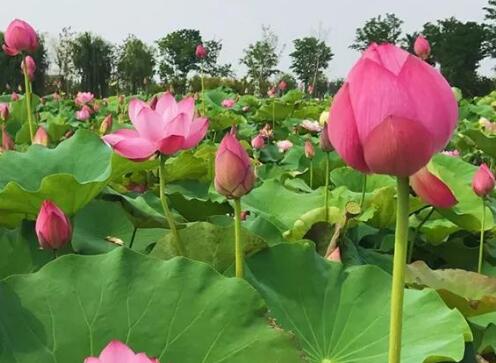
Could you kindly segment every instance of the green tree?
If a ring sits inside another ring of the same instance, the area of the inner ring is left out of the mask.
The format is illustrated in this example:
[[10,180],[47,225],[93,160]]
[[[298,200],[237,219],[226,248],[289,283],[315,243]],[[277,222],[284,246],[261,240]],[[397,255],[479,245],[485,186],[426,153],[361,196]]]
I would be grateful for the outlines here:
[[267,82],[269,77],[278,72],[276,68],[279,60],[279,55],[277,51],[278,47],[278,38],[267,26],[262,28],[263,35],[262,39],[248,46],[248,48],[244,50],[244,56],[239,62],[247,67],[247,76],[251,82],[255,84],[255,93],[258,94],[265,93],[267,88]]
[[[20,56],[11,57],[6,55],[2,50],[0,53],[0,91],[2,92],[16,90],[20,85],[23,90],[24,86],[24,79],[21,70],[21,63],[23,58]],[[39,46],[33,55],[31,54],[37,66],[33,83],[33,91],[37,94],[41,95],[44,94],[46,72],[48,67],[47,50],[46,50],[44,38],[40,36],[39,42]],[[0,31],[0,44],[3,44],[4,40],[4,34]]]
[[487,54],[487,50],[484,45],[487,38],[487,31],[485,25],[474,22],[462,22],[452,17],[451,18],[440,20],[435,23],[429,23],[425,24],[422,32],[427,38],[431,45],[432,60],[440,65],[441,71],[451,84],[462,89],[464,94],[473,96],[483,94],[487,92],[488,83],[486,79],[481,78],[477,73],[480,62]]
[[352,49],[363,51],[373,42],[380,44],[381,43],[391,43],[396,44],[400,39],[402,32],[401,26],[402,28],[403,21],[394,14],[388,12],[384,17],[380,15],[368,20],[363,27],[357,28],[354,43],[349,47]]
[[305,37],[303,38],[294,40],[294,46],[295,50],[290,54],[292,61],[290,68],[297,76],[300,81],[304,83],[305,89],[311,84],[315,85],[317,79],[323,75],[323,71],[328,68],[329,63],[333,56],[331,49],[323,40],[320,40],[315,37]]
[[117,71],[118,79],[126,91],[136,94],[139,91],[143,91],[145,85],[149,83],[153,77],[155,64],[154,55],[154,51],[155,50],[133,35],[129,35],[122,45],[120,47],[118,52]]
[[108,93],[108,89],[112,71],[114,55],[113,46],[109,43],[100,37],[87,32],[85,32],[75,37],[71,43],[71,51],[73,64],[77,73],[81,79],[81,88],[86,91],[90,91],[99,97],[105,97]]
[[72,54],[72,43],[76,34],[72,31],[70,27],[64,27],[60,33],[59,33],[57,42],[55,46],[55,61],[58,71],[58,76],[62,89],[69,93],[74,86],[75,78],[76,77]]
[[212,77],[229,77],[233,75],[231,64],[219,64],[218,59],[220,52],[222,49],[222,45],[221,41],[217,40],[209,40],[203,44],[206,48],[208,52],[207,57],[203,60],[202,64],[204,73]]
[[486,28],[487,40],[485,44],[487,50],[491,57],[496,57],[496,0],[489,0],[488,6],[484,7],[486,24]]

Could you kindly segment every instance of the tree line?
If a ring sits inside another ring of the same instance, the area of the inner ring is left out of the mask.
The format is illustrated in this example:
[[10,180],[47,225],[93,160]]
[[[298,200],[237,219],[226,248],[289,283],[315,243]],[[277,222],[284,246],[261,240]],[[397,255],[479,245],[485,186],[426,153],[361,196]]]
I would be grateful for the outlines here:
[[[269,27],[263,27],[261,39],[247,46],[238,62],[246,67],[246,75],[235,79],[231,64],[221,64],[218,59],[223,46],[220,40],[206,40],[196,29],[182,29],[169,33],[150,46],[133,35],[129,35],[121,44],[115,45],[91,32],[76,33],[65,27],[57,37],[53,59],[49,59],[46,40],[41,37],[40,46],[33,57],[38,65],[32,89],[39,94],[55,91],[72,92],[78,89],[90,91],[100,97],[123,93],[152,93],[167,87],[179,93],[198,90],[200,86],[200,74],[206,76],[206,87],[226,85],[241,93],[265,94],[272,84],[285,80],[288,88],[301,87],[316,95],[331,94],[342,84],[340,78],[330,81],[325,74],[334,55],[324,36],[309,36],[296,39],[292,43],[290,73],[281,72],[278,68],[279,60],[284,49],[275,33]],[[470,21],[464,22],[452,17],[424,24],[416,33],[405,33],[402,29],[403,21],[394,14],[390,13],[372,18],[356,31],[355,40],[349,47],[361,52],[371,43],[393,42],[411,51],[414,41],[419,34],[423,34],[430,42],[432,51],[428,62],[437,66],[452,85],[460,87],[466,96],[482,95],[494,89],[494,80],[477,74],[477,70],[483,58],[496,57],[496,0],[490,0],[484,10],[486,20],[482,23]],[[23,80],[19,68],[20,59],[0,53],[0,92],[14,91]],[[201,59],[194,54],[197,44],[203,44],[208,51],[207,56]],[[54,75],[46,73],[51,61],[57,70]],[[0,33],[0,42],[4,35]]]

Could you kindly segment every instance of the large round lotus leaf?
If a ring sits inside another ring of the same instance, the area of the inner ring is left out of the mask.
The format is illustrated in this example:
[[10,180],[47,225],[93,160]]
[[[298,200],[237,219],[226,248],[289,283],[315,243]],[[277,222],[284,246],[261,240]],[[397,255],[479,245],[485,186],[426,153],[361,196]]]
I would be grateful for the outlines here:
[[489,135],[485,134],[482,130],[478,129],[468,129],[463,132],[464,135],[469,137],[476,145],[476,147],[480,149],[487,154],[493,158],[496,158],[496,141],[495,143],[496,137],[493,135]]
[[[277,324],[296,335],[312,363],[383,363],[387,361],[391,276],[375,266],[361,266],[344,269],[342,264],[332,263],[317,255],[311,245],[285,244],[265,250],[248,260],[249,271],[248,279],[264,297]],[[445,306],[442,300],[434,290],[406,290],[402,348],[402,363],[458,361],[463,358],[465,341],[472,339],[468,325],[460,313]]]
[[35,274],[11,276],[0,283],[0,363],[80,363],[89,355],[97,355],[113,338],[125,342],[135,350],[157,357],[162,362],[199,363],[227,362],[232,363],[272,362],[289,363],[301,362],[300,355],[288,334],[271,326],[266,318],[267,307],[256,291],[243,280],[223,277],[206,264],[182,258],[164,261],[137,254],[123,247],[107,254],[95,256],[66,255],[47,265]]
[[459,269],[454,269],[432,270],[422,261],[417,261],[407,266],[406,277],[407,283],[419,286],[425,286],[431,288],[436,289],[443,298],[448,306],[456,308],[462,312],[465,316],[472,316],[482,314],[496,310],[496,278],[490,277],[473,272]]
[[67,214],[72,215],[96,196],[105,186],[111,174],[111,159],[112,153],[109,147],[105,145],[97,135],[88,131],[80,130],[74,136],[58,145],[56,149],[48,149],[39,145],[32,145],[26,153],[16,152],[6,152],[0,156],[0,216],[0,224],[14,224],[24,217],[34,219],[43,200],[50,199],[62,208]]

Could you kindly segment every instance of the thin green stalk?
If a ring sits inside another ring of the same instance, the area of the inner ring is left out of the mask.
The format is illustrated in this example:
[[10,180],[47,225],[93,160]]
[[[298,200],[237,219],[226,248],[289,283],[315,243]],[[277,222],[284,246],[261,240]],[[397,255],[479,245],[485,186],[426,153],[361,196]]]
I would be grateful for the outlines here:
[[24,74],[25,89],[26,107],[28,118],[28,123],[31,143],[33,142],[34,134],[33,125],[33,121],[31,97],[31,88],[30,83],[31,83],[28,75],[27,62],[24,62],[23,72]]
[[243,251],[241,241],[241,206],[239,198],[234,198],[234,208],[235,230],[235,271],[236,277],[240,278],[244,278],[244,260]]
[[160,199],[166,220],[172,233],[174,246],[179,256],[184,256],[184,251],[182,243],[176,227],[174,219],[167,202],[165,192],[165,155],[160,155],[159,171],[160,193]]
[[274,133],[275,131],[275,97],[274,95],[272,102],[272,129]]
[[313,161],[314,160],[310,159],[310,167],[309,171],[310,175],[310,181],[309,179],[310,188],[313,189]]
[[136,227],[135,226],[132,234],[131,239],[129,246],[130,249],[132,249],[134,242],[137,231],[138,228]]
[[365,174],[363,174],[362,179],[362,192],[360,202],[360,209],[363,209],[364,202],[365,198],[367,183],[367,175]]
[[479,252],[478,267],[477,271],[479,274],[482,272],[483,256],[484,248],[483,250],[485,223],[485,199],[481,197],[482,203],[482,217],[481,224],[480,241]]
[[329,177],[330,161],[330,157],[329,152],[326,152],[326,164],[325,183],[325,199],[324,197],[325,219],[327,223],[329,219],[328,213],[328,209],[329,191]]
[[407,261],[408,265],[412,260],[414,247],[416,239],[421,228],[429,219],[432,215],[436,208],[432,207],[431,206],[431,210],[428,213],[416,228],[411,241],[409,245],[409,248]]
[[409,182],[408,177],[397,177],[397,210],[395,239],[392,286],[391,303],[390,329],[389,336],[389,363],[400,363],[401,351],[401,336],[402,330],[403,308],[404,291],[405,269],[407,253],[408,239],[409,195]]
[[202,116],[205,116],[206,114],[205,96],[204,93],[205,88],[204,83],[204,75],[203,66],[203,62],[200,63],[201,77],[201,86],[202,92],[201,90],[202,100]]

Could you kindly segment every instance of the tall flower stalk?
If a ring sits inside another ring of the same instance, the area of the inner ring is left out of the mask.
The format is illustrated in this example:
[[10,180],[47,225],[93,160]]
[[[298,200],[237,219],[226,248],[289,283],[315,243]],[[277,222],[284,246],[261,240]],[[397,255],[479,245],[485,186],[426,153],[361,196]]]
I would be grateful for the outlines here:
[[30,76],[29,75],[27,62],[23,62],[23,71],[25,87],[25,94],[26,108],[28,119],[28,123],[31,143],[33,142],[34,134],[33,116],[32,107],[32,92]]

